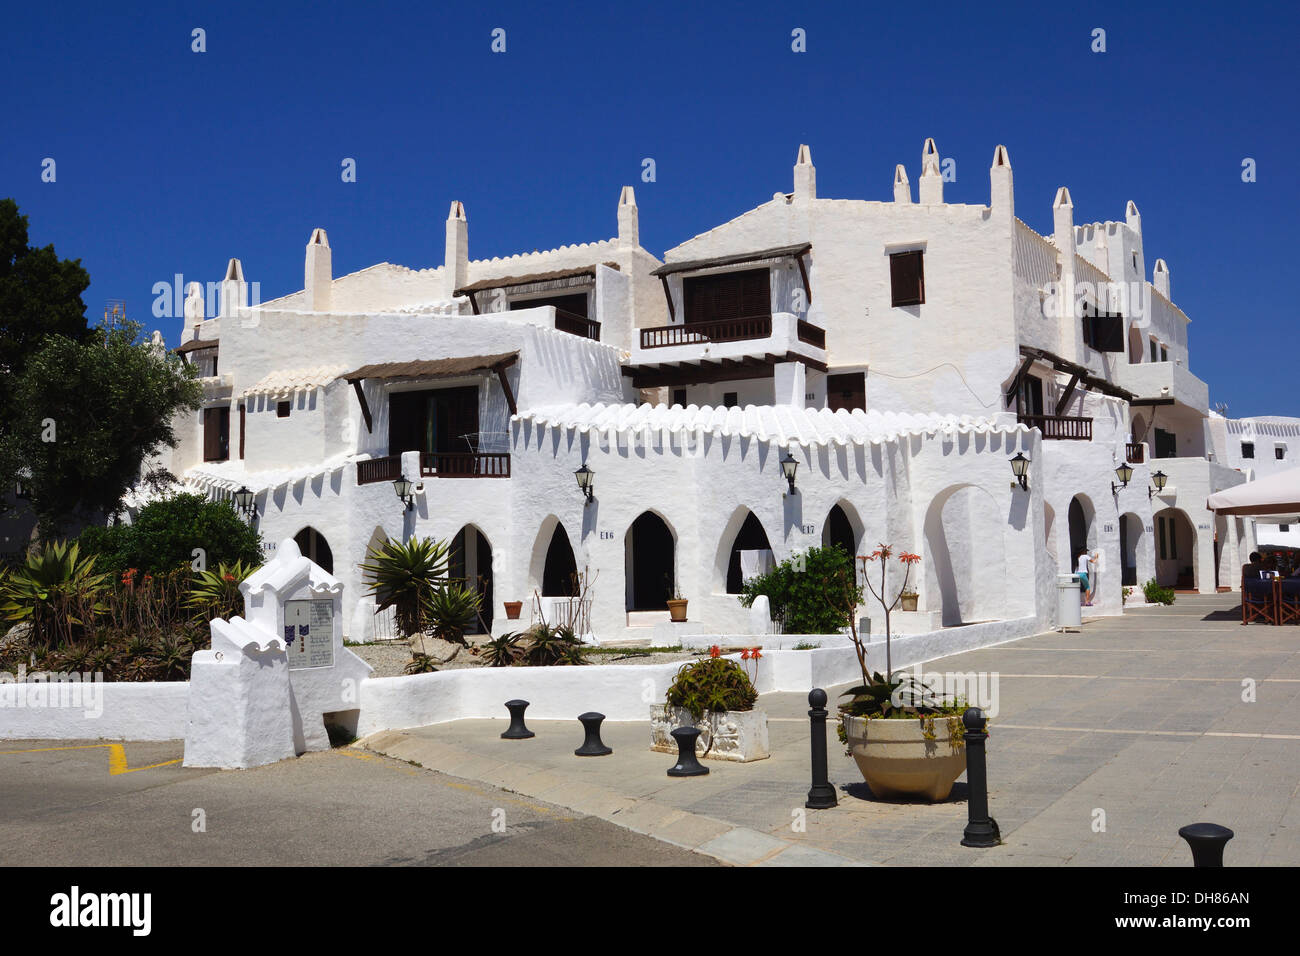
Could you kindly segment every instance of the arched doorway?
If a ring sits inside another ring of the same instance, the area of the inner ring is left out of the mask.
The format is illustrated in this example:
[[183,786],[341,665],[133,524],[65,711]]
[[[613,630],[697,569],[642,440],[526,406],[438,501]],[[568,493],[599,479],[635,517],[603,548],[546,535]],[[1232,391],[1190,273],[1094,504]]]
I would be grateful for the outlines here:
[[1178,508],[1167,508],[1155,514],[1156,559],[1155,563],[1156,579],[1159,586],[1187,590],[1197,588],[1199,584],[1196,557],[1197,544],[1195,527],[1186,514]]
[[1135,587],[1138,583],[1139,569],[1139,556],[1147,547],[1141,518],[1136,513],[1127,513],[1121,516],[1119,526],[1121,562],[1121,586]]
[[672,531],[659,515],[648,511],[641,514],[632,524],[625,537],[626,591],[626,608],[630,611],[665,610],[670,596],[676,585],[675,568],[675,541]]
[[765,551],[769,559],[772,549],[768,538],[760,521],[753,513],[749,512],[734,539],[729,554],[726,585],[726,592],[730,594],[738,594],[742,592],[746,571],[753,572],[753,567],[746,568],[742,562],[741,551]]
[[838,503],[831,508],[823,528],[822,537],[823,548],[838,544],[852,559],[856,556],[857,546],[857,536],[853,523],[842,506]]
[[577,595],[579,591],[576,562],[569,538],[562,524],[556,522],[546,554],[542,575],[542,584],[541,593],[543,597],[568,597]]
[[466,525],[454,536],[451,547],[450,577],[463,581],[467,587],[473,588],[480,598],[481,604],[478,621],[470,628],[470,633],[490,633],[493,619],[493,594],[492,553],[489,541],[475,525]]
[[922,551],[926,582],[922,609],[942,612],[942,625],[953,626],[1009,617],[1006,599],[1006,559],[1003,529],[998,526],[996,499],[984,489],[969,484],[948,488],[934,499],[927,510],[924,527],[925,546]]
[[1135,325],[1130,328],[1128,339],[1128,360],[1130,364],[1138,364],[1142,362],[1144,350],[1142,335],[1138,327]]
[[1073,571],[1077,565],[1079,551],[1090,549],[1096,542],[1093,526],[1095,511],[1089,499],[1084,495],[1075,495],[1069,506],[1067,517],[1070,543],[1069,570]]
[[328,573],[333,574],[333,565],[332,552],[324,536],[312,527],[308,526],[297,533],[294,539],[302,555],[318,565]]

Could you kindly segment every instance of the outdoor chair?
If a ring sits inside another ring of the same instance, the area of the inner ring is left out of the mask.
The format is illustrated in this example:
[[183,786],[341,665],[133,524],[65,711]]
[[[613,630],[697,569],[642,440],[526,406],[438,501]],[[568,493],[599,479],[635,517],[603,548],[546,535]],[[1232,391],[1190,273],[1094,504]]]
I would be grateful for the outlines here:
[[1288,578],[1280,581],[1278,589],[1277,624],[1300,624],[1300,578]]
[[1242,625],[1248,624],[1258,620],[1271,624],[1278,624],[1278,609],[1275,602],[1274,583],[1271,579],[1244,579],[1242,586]]

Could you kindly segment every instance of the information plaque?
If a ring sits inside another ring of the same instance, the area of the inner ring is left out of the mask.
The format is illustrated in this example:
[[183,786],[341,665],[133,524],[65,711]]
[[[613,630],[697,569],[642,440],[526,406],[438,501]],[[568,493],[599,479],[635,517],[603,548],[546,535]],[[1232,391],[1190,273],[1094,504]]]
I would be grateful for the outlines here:
[[290,669],[332,666],[334,662],[333,647],[333,599],[291,600],[284,603],[284,634],[288,651],[288,661]]

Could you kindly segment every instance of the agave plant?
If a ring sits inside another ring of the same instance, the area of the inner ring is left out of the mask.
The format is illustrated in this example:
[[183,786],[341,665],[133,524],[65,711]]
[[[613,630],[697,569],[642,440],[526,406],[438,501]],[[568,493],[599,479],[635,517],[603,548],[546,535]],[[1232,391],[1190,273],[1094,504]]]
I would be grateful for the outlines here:
[[457,584],[434,588],[427,598],[425,604],[425,612],[432,636],[466,647],[465,633],[475,620],[481,606],[481,598],[473,589]]
[[77,543],[51,542],[38,552],[28,556],[24,564],[11,571],[3,582],[3,592],[0,596],[0,613],[6,621],[31,623],[31,644],[48,648],[77,641],[93,623],[95,615],[106,609],[100,598],[106,586],[108,574],[94,572],[95,556],[82,557]]
[[490,667],[500,667],[511,666],[519,663],[524,659],[525,651],[522,636],[513,632],[505,634],[482,645],[479,651],[480,658]]
[[578,665],[587,663],[581,652],[581,643],[570,627],[562,626],[550,627],[541,623],[527,633],[527,645],[525,653],[525,663],[533,666]]
[[407,639],[423,633],[426,612],[433,593],[445,584],[451,550],[446,542],[426,538],[417,540],[413,537],[406,543],[389,540],[368,552],[367,561],[359,567],[370,579],[369,590],[375,597],[377,610],[394,608],[397,627]]
[[190,592],[185,601],[186,605],[196,609],[196,615],[205,620],[216,618],[230,619],[243,611],[243,597],[239,586],[257,568],[240,560],[232,564],[219,563],[216,571],[206,570],[197,572],[191,585]]

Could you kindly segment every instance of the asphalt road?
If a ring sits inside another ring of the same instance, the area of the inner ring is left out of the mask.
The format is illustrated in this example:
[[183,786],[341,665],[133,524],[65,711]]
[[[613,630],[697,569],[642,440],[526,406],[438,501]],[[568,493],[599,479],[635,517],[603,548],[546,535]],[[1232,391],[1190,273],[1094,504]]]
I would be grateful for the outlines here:
[[0,741],[0,866],[262,865],[383,866],[714,866],[714,860],[576,812],[374,754],[343,748],[240,772],[181,768],[181,742],[139,743]]

